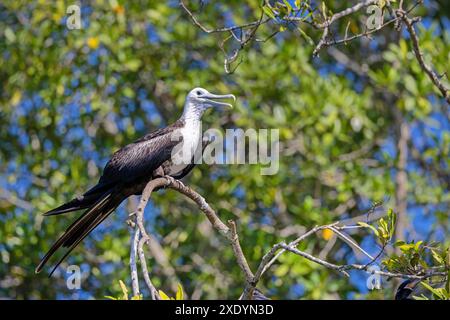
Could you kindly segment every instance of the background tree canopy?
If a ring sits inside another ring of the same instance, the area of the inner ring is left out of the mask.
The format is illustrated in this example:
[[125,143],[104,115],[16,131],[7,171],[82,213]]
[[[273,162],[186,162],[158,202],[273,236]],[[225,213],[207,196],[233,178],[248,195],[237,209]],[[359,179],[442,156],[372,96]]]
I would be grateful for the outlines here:
[[[49,280],[45,272],[37,275],[33,271],[43,254],[78,213],[43,219],[42,213],[66,201],[95,184],[110,155],[120,147],[150,131],[173,122],[180,116],[186,92],[198,85],[216,93],[232,93],[239,98],[233,111],[206,114],[203,128],[278,128],[280,132],[280,167],[277,175],[261,176],[259,165],[199,165],[184,182],[203,195],[223,220],[235,219],[241,243],[251,267],[256,268],[263,255],[277,242],[292,239],[314,226],[366,215],[375,201],[384,200],[383,208],[373,214],[382,214],[390,207],[399,215],[395,240],[436,242],[446,249],[449,244],[449,186],[450,114],[446,100],[418,63],[408,31],[389,25],[370,35],[321,49],[317,58],[312,54],[323,33],[307,23],[291,24],[280,21],[269,8],[263,16],[271,20],[261,26],[256,37],[239,51],[232,74],[225,71],[221,44],[229,34],[203,32],[176,1],[80,1],[82,29],[70,31],[66,26],[68,1],[29,1],[5,0],[0,7],[0,298],[99,298],[120,293],[119,279],[130,285],[129,266],[130,230],[125,221],[139,198],[130,199],[84,241]],[[172,294],[181,282],[188,299],[239,298],[245,281],[231,251],[194,204],[174,191],[164,190],[154,194],[145,214],[148,231],[157,239],[148,261],[154,286]],[[297,255],[282,255],[257,286],[268,296],[279,299],[322,298],[393,298],[395,282],[383,278],[381,290],[369,292],[366,286],[367,274],[352,270],[349,278]],[[415,26],[425,60],[440,75],[448,71],[450,56],[450,3],[440,0],[420,3],[410,15],[423,17]],[[247,23],[261,18],[261,1],[184,1],[198,20],[211,29]],[[301,244],[301,249],[336,263],[368,262],[327,231]],[[336,21],[332,28],[333,37],[365,32],[366,9]],[[325,11],[321,1],[307,1],[312,8],[319,8],[312,16],[321,21],[323,14],[341,11],[359,1],[326,1]],[[370,230],[358,229],[350,234],[366,251],[375,256],[380,248]],[[66,266],[80,264],[83,275],[81,290],[69,290],[66,285]],[[241,45],[231,38],[223,46],[226,57]],[[405,0],[403,5],[407,9],[416,3]],[[446,75],[439,79],[448,87]],[[394,254],[391,246],[384,255]]]

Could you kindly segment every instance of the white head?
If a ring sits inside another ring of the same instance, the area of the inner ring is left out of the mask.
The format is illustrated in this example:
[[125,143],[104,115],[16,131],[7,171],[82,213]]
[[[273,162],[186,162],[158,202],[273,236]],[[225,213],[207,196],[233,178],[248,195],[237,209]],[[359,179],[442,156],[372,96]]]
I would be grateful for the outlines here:
[[231,94],[221,95],[212,94],[205,89],[201,88],[194,88],[187,95],[184,107],[183,117],[194,117],[200,119],[204,112],[206,110],[213,107],[232,107],[232,105],[228,103],[216,101],[215,100],[227,99],[231,99],[236,100],[235,96]]

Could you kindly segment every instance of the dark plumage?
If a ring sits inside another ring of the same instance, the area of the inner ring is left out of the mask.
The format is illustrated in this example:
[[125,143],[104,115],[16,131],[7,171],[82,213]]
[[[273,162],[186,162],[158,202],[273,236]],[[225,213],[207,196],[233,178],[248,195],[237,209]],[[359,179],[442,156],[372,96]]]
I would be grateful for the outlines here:
[[395,300],[411,300],[411,294],[413,293],[417,286],[421,281],[417,279],[408,279],[399,285],[395,295]]
[[[192,139],[194,151],[198,146],[197,140],[194,132],[188,131],[199,122],[204,111],[211,106],[229,105],[211,100],[234,97],[230,95],[217,96],[203,89],[197,88],[190,92],[186,99],[183,116],[173,124],[150,133],[117,151],[108,162],[98,183],[81,196],[45,213],[46,217],[83,209],[88,209],[70,225],[64,233],[53,245],[40,262],[36,269],[36,273],[40,272],[47,262],[60,247],[68,248],[65,254],[57,263],[49,275],[51,275],[68,254],[95,228],[103,221],[119,206],[122,201],[131,195],[140,195],[148,181],[158,176],[165,175],[170,175],[176,179],[180,179],[189,173],[194,166],[193,159],[188,163],[178,166],[173,166],[171,159],[172,150],[185,139]],[[178,135],[181,131],[185,135]],[[174,139],[174,133],[178,138]],[[203,142],[203,148],[207,145]]]

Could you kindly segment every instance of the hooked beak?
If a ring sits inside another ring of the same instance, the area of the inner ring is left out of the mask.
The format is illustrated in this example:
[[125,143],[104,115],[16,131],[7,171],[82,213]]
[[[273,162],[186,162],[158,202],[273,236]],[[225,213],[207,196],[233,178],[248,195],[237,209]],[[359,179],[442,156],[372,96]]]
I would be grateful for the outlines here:
[[236,101],[236,97],[232,94],[221,95],[217,95],[209,93],[203,98],[207,101],[207,103],[213,107],[222,107],[224,106],[232,108],[233,107],[231,104],[223,102],[215,101],[213,100],[229,99],[233,99],[234,103]]

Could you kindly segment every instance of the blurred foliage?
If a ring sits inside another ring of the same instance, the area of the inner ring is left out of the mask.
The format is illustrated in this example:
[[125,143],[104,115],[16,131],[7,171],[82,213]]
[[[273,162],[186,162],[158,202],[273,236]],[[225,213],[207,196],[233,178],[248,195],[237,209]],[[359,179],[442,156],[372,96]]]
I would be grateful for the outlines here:
[[[280,171],[274,176],[260,176],[260,165],[199,165],[185,181],[207,199],[223,220],[236,219],[243,249],[253,269],[274,243],[291,239],[311,226],[357,217],[367,211],[371,201],[389,197],[388,206],[395,208],[398,115],[411,126],[408,162],[408,226],[405,243],[427,239],[449,244],[449,150],[450,140],[448,107],[415,59],[409,39],[389,26],[371,36],[337,47],[362,73],[355,71],[323,50],[318,58],[312,60],[313,42],[317,43],[321,34],[305,24],[301,34],[287,26],[275,37],[265,42],[255,42],[240,53],[241,63],[233,74],[225,74],[219,45],[225,34],[203,34],[174,1],[81,1],[82,30],[66,29],[66,8],[72,1],[42,1],[4,0],[0,5],[0,297],[35,299],[40,298],[95,298],[120,295],[123,291],[116,279],[130,279],[128,268],[130,232],[124,220],[137,204],[133,197],[84,241],[49,280],[45,273],[33,274],[39,259],[78,213],[44,219],[41,214],[81,193],[96,182],[109,156],[120,147],[148,132],[176,120],[180,115],[186,92],[197,85],[213,92],[235,94],[239,100],[232,112],[205,114],[203,128],[280,128]],[[238,298],[242,292],[244,280],[232,253],[194,205],[173,191],[163,190],[153,196],[153,205],[147,208],[147,227],[157,238],[177,278],[166,267],[150,257],[152,283],[165,292],[176,292],[178,280],[184,285],[186,298]],[[295,255],[283,255],[264,277],[258,287],[268,296],[274,298],[362,298],[366,295],[365,277],[346,279],[334,272]],[[425,18],[417,26],[424,57],[441,72],[447,71],[450,54],[448,2],[428,1],[415,12]],[[260,1],[186,1],[203,24],[214,27],[257,20],[260,15]],[[316,255],[324,254],[331,263],[357,259],[350,248],[338,242],[327,252],[322,252],[329,240],[324,236],[301,243],[300,248]],[[68,264],[79,264],[83,273],[82,290],[67,290],[64,271]],[[352,32],[363,32],[365,13],[361,12],[337,22],[334,32],[343,34],[349,20]],[[357,230],[350,235],[370,252],[378,252],[371,236]],[[383,291],[371,293],[368,297],[385,299],[393,296],[393,282],[383,283]],[[261,39],[281,29],[275,20],[261,28]],[[334,13],[347,7],[346,1],[326,1],[327,8]]]

